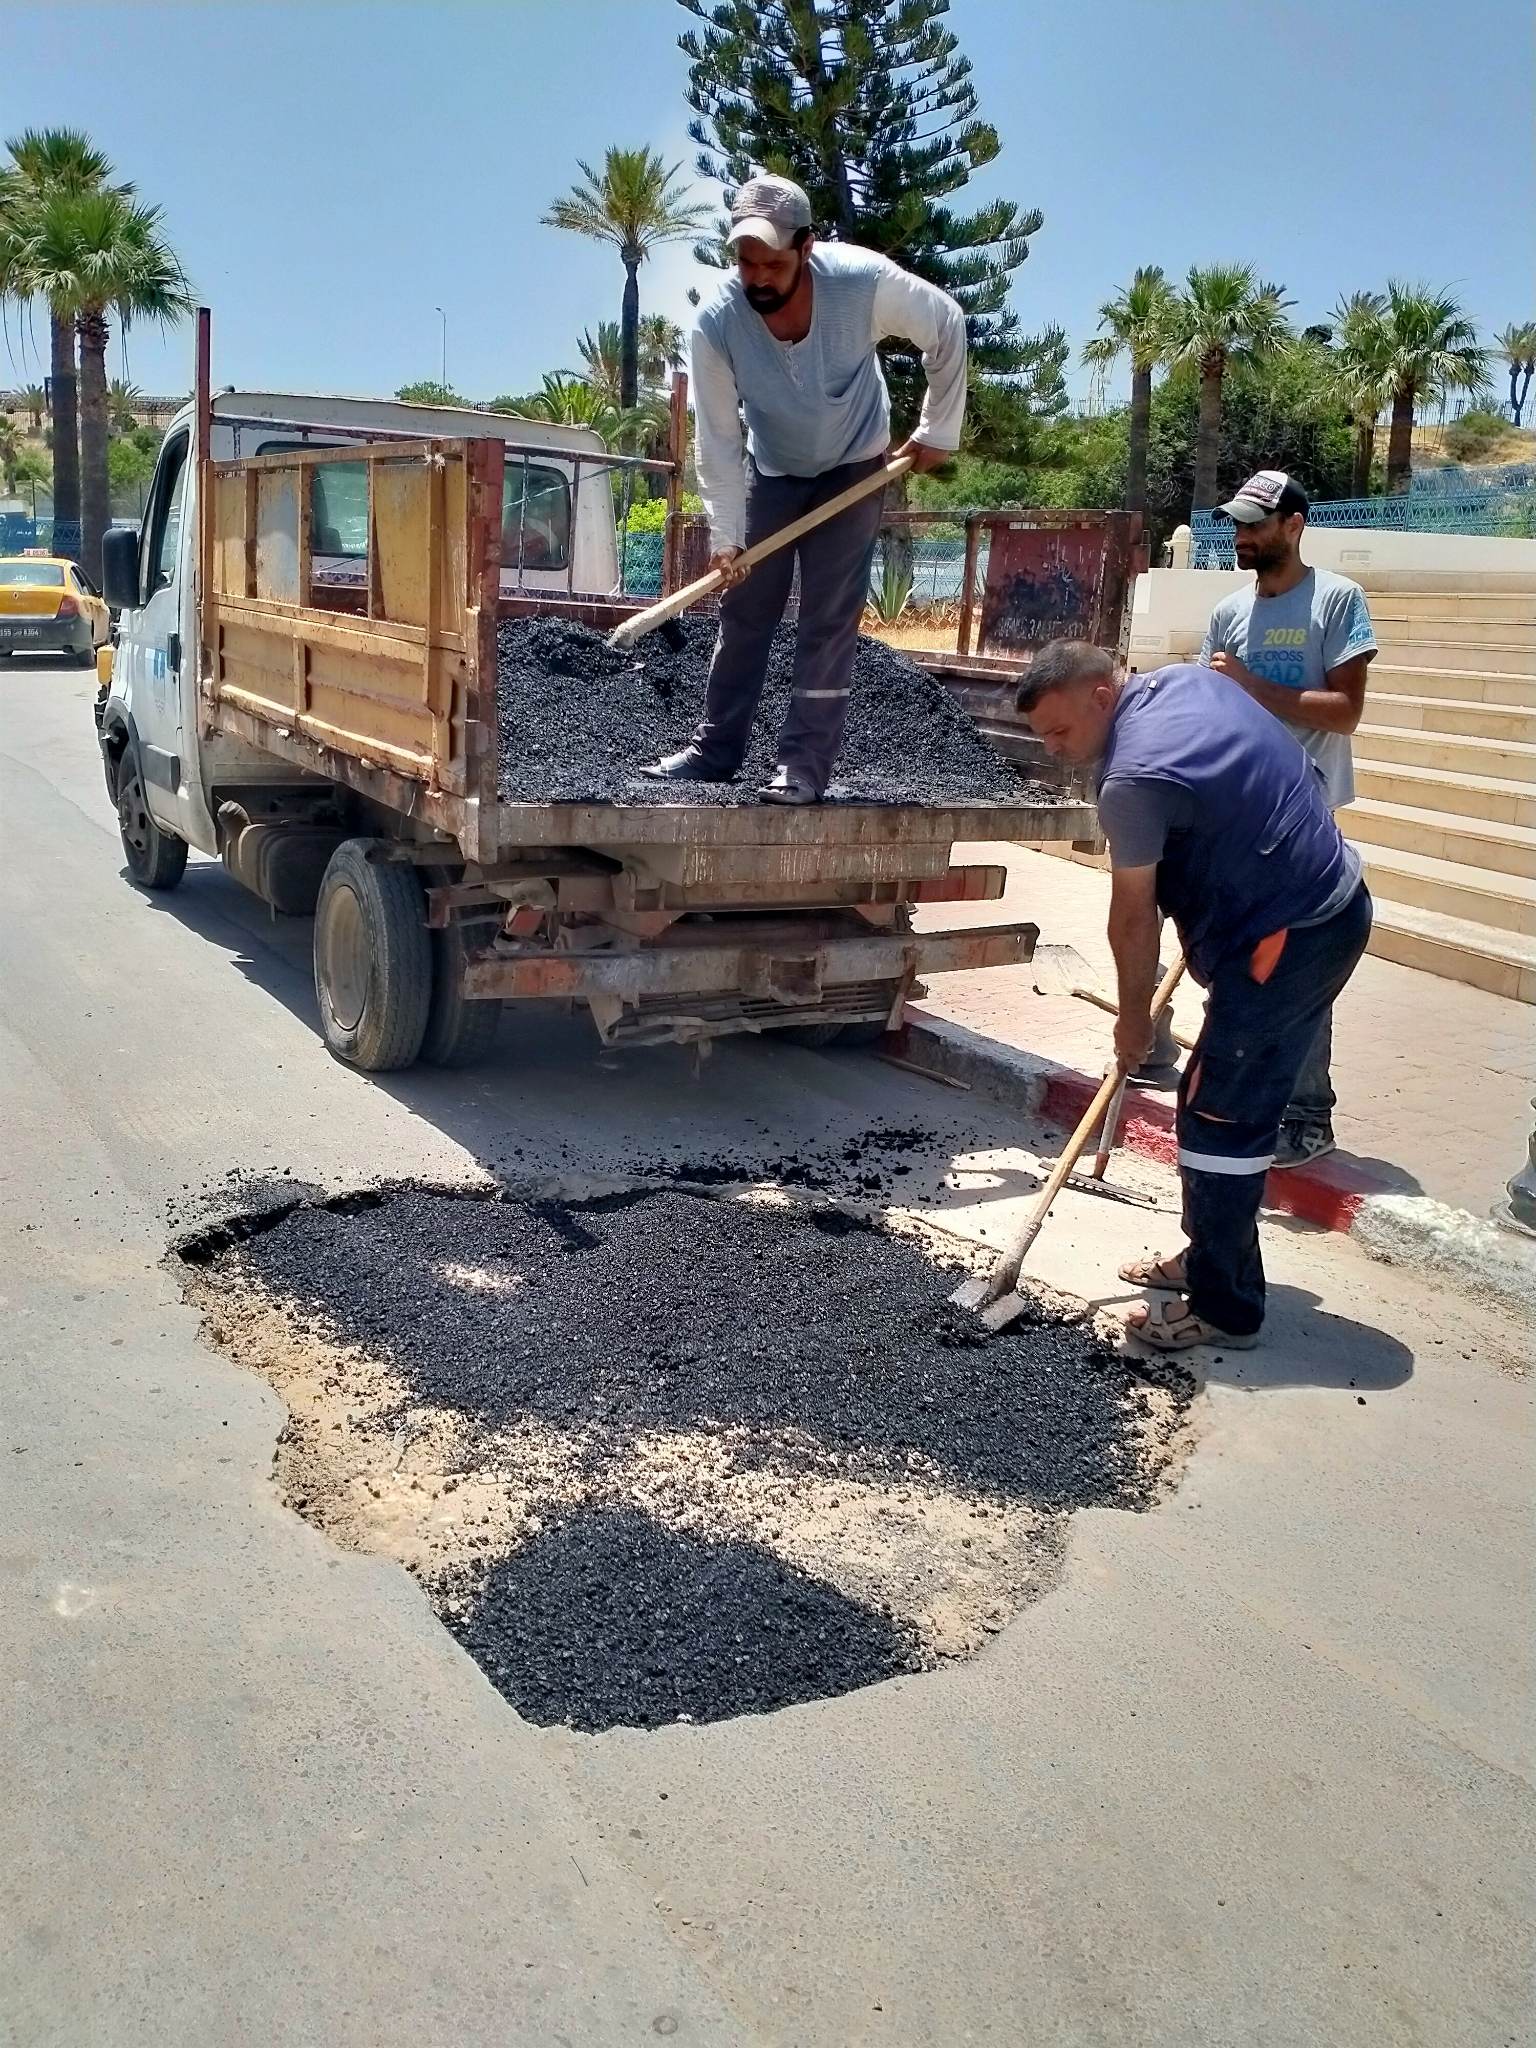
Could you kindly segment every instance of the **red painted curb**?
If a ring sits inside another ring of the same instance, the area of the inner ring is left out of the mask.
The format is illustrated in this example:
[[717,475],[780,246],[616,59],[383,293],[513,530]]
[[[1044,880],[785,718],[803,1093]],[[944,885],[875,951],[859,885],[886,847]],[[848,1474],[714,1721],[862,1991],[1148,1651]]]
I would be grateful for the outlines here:
[[[1387,1184],[1336,1156],[1319,1165],[1268,1174],[1264,1205],[1325,1229],[1348,1232],[1369,1196],[1391,1192]],[[995,1064],[1000,1095],[1018,1090],[1017,1048],[999,1046],[993,1063],[977,1045],[987,1045],[963,1026],[968,1044],[958,1063],[923,1057],[944,1036],[945,1020],[911,1006],[901,1030],[890,1042],[903,1060],[938,1073],[974,1071],[984,1074],[989,1064]],[[1171,1100],[1132,1090],[1127,1093],[1117,1144],[1170,1167],[1176,1167],[1175,1109]],[[1071,1130],[1092,1103],[1104,1077],[1086,1074],[1033,1054],[1025,1055],[1044,1088],[1037,1109],[1042,1116]]]

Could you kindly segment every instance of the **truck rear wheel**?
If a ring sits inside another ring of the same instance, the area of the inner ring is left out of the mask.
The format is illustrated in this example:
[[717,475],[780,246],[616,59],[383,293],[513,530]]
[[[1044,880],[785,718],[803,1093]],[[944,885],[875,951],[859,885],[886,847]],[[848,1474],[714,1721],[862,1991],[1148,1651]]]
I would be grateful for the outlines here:
[[442,1068],[463,1068],[482,1063],[493,1051],[503,1008],[501,1001],[490,999],[465,999],[461,989],[467,951],[474,945],[487,942],[497,929],[495,920],[453,922],[447,928],[432,933],[433,983],[430,1011],[421,1050],[421,1059]]
[[130,739],[118,766],[114,789],[122,847],[130,878],[141,888],[158,891],[170,890],[181,881],[187,864],[188,844],[159,826],[148,811],[138,745]]
[[421,1052],[432,999],[433,963],[421,884],[411,864],[368,859],[370,850],[386,846],[382,840],[356,838],[342,842],[331,857],[320,886],[314,929],[315,982],[325,1043],[336,1056],[368,1073],[408,1068]]

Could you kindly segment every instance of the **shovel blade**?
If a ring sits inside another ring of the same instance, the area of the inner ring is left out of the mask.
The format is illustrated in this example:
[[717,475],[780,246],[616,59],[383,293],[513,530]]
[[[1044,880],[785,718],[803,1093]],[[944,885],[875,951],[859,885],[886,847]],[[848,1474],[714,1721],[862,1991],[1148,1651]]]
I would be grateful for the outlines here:
[[980,1313],[989,1300],[990,1279],[988,1275],[974,1275],[963,1282],[953,1291],[949,1298],[951,1304],[974,1313]]
[[1011,1290],[979,1311],[979,1318],[990,1331],[997,1332],[1009,1326],[1025,1313],[1029,1307],[1028,1301],[1015,1291]]

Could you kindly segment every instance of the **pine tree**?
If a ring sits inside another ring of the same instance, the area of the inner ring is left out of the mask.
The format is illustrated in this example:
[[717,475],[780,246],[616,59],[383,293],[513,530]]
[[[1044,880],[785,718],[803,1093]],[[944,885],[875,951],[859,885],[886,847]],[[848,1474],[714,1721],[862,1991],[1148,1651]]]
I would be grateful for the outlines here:
[[[702,25],[679,38],[690,65],[687,100],[695,115],[688,131],[700,148],[697,171],[732,191],[759,168],[786,174],[806,188],[820,235],[873,248],[953,294],[966,312],[973,375],[1005,379],[1036,364],[1040,351],[1009,304],[1013,274],[1025,260],[1043,215],[1002,198],[966,212],[951,203],[973,174],[999,155],[997,130],[979,118],[970,65],[944,22],[949,0],[730,0],[708,8],[702,0],[679,0]],[[915,352],[889,343],[883,347],[900,434],[914,421],[920,367]],[[701,262],[724,265],[723,222],[719,241],[695,248]]]

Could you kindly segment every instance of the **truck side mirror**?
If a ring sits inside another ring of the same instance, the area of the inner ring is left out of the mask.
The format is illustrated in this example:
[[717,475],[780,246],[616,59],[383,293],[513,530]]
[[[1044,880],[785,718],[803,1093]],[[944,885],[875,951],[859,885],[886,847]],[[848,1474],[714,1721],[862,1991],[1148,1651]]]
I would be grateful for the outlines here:
[[136,525],[129,527],[113,527],[104,535],[102,556],[104,593],[109,604],[116,609],[136,609],[142,602],[139,570],[140,528]]

